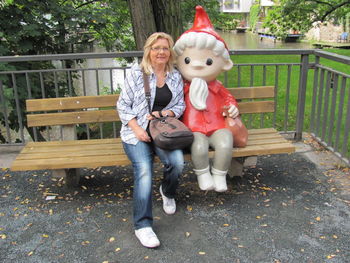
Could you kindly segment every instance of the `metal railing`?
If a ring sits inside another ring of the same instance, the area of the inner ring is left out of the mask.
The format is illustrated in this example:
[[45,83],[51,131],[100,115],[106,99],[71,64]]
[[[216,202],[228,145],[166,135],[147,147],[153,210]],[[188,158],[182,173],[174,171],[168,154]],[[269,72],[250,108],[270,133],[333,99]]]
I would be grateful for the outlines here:
[[[235,63],[233,69],[219,77],[226,87],[263,86],[275,86],[275,113],[243,116],[248,128],[276,127],[280,132],[293,134],[295,140],[302,140],[302,132],[310,132],[319,142],[332,151],[349,165],[350,95],[349,73],[350,58],[323,51],[310,49],[303,50],[291,49],[269,49],[265,50],[230,50],[234,61],[238,56],[242,62],[247,59],[248,63]],[[58,130],[51,129],[38,129],[26,128],[25,100],[31,98],[42,98],[66,96],[80,96],[114,93],[123,85],[123,79],[130,66],[130,62],[142,56],[142,52],[124,52],[122,53],[89,53],[33,56],[0,57],[0,69],[7,68],[0,72],[0,145],[20,145],[32,140],[48,140],[61,139],[60,126]],[[118,136],[118,124],[113,124],[112,128],[102,124],[79,126],[77,130],[81,138]],[[327,60],[340,65],[337,69],[327,66]],[[257,61],[251,62],[252,55]]]

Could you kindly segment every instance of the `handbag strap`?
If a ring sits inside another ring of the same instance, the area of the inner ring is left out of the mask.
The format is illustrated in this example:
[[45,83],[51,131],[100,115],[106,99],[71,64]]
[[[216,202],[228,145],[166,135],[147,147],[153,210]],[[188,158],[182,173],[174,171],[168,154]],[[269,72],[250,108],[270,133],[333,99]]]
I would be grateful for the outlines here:
[[149,80],[147,75],[143,70],[143,78],[145,94],[146,100],[148,105],[149,113],[152,114],[151,111],[151,101],[150,103],[151,97],[150,88],[149,84]]

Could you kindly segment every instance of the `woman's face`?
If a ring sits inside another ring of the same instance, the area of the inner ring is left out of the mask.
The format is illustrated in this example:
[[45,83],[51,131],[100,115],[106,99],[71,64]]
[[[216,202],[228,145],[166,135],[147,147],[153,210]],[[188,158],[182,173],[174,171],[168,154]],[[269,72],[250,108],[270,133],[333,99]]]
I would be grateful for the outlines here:
[[167,39],[161,38],[160,39],[156,39],[158,40],[151,46],[150,56],[150,60],[153,67],[154,66],[166,65],[169,60],[170,56],[170,48]]

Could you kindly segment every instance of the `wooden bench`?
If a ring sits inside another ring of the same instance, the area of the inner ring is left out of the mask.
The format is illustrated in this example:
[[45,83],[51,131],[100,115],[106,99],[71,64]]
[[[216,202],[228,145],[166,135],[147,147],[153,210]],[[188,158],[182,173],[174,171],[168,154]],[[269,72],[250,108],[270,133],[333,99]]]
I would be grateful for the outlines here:
[[[74,131],[76,124],[115,122],[120,121],[115,106],[119,95],[101,95],[97,96],[86,96],[40,99],[30,99],[26,101],[27,115],[27,122],[29,127],[51,126],[62,126],[64,135],[70,130],[69,136],[64,136],[64,140],[58,141],[36,142],[28,142],[12,164],[11,171],[39,170],[50,169],[59,176],[66,175],[66,184],[75,185],[79,184],[79,176],[77,172],[79,168],[93,168],[107,166],[129,165],[130,161],[124,153],[120,138],[112,138],[81,140],[75,140]],[[249,129],[248,145],[243,148],[233,148],[232,157],[242,157],[286,153],[290,153],[295,151],[294,145],[279,134],[275,128]],[[239,100],[239,109],[242,114],[248,114],[274,112],[275,108],[274,101],[274,86],[269,86],[257,87],[231,88],[230,92]],[[186,160],[190,160],[190,154],[185,155]],[[213,151],[208,154],[213,157]]]

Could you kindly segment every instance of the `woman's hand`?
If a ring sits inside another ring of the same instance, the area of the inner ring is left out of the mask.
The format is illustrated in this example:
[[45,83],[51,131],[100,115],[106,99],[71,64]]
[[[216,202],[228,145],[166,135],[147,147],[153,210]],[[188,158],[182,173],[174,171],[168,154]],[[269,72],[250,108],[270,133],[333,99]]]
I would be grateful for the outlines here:
[[147,142],[151,142],[151,139],[147,132],[141,127],[139,126],[133,130],[137,139],[140,141]]
[[173,117],[174,116],[176,115],[170,110],[165,110],[163,111],[156,111],[152,112],[152,116],[151,114],[147,114],[146,118],[148,119],[146,120],[152,120],[154,119],[153,115],[154,116],[157,118],[169,116]]
[[146,130],[139,126],[135,118],[134,118],[129,121],[128,125],[133,131],[136,137],[139,141],[150,142],[151,140],[151,139],[146,131]]

